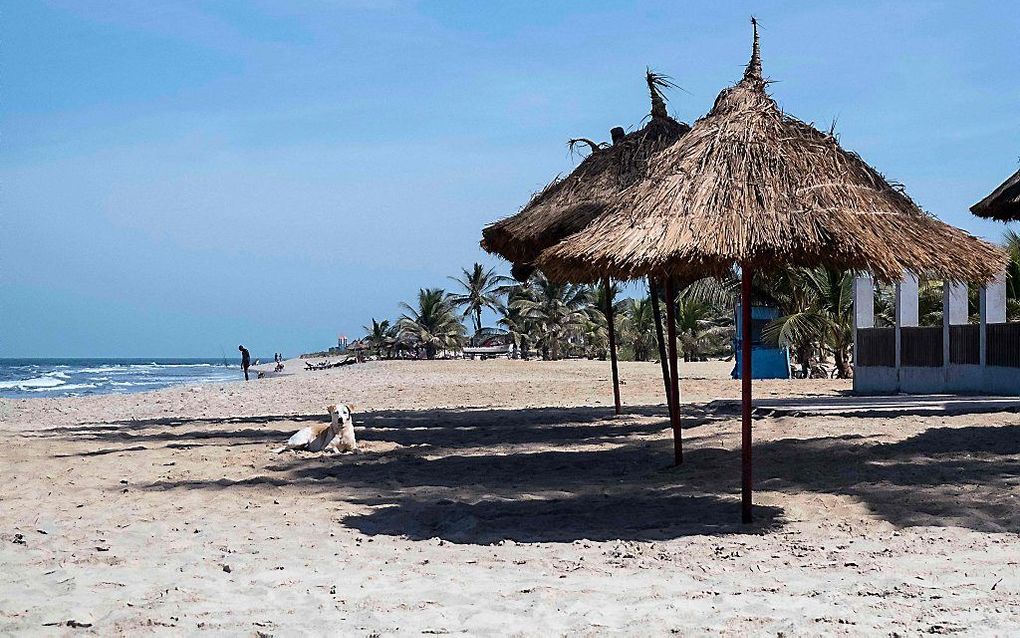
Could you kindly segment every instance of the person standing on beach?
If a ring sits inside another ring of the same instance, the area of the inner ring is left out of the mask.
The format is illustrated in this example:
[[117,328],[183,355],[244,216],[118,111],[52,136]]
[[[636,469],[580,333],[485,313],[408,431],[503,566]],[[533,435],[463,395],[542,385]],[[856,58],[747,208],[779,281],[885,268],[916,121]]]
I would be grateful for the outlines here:
[[249,381],[249,375],[248,371],[250,364],[250,353],[243,345],[239,345],[239,350],[241,353],[241,365],[243,369],[245,381]]

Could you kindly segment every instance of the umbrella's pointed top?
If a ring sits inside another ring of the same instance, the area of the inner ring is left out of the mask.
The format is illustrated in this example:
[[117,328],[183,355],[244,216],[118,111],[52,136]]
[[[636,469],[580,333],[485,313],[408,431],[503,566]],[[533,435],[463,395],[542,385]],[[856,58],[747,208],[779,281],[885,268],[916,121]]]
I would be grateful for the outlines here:
[[668,117],[665,98],[661,89],[673,85],[667,76],[659,74],[646,67],[646,80],[650,94],[651,102],[651,116],[654,118],[664,118]]
[[751,21],[753,29],[753,41],[752,54],[741,80],[734,85],[723,90],[717,98],[712,110],[712,114],[720,114],[740,110],[760,114],[773,111],[777,109],[776,105],[767,94],[766,89],[768,83],[763,77],[757,19],[752,16]]
[[760,46],[758,30],[758,24],[756,18],[752,17],[751,21],[753,29],[753,46],[751,58],[745,70],[744,77],[745,80],[763,81],[762,72],[762,68],[760,52]]

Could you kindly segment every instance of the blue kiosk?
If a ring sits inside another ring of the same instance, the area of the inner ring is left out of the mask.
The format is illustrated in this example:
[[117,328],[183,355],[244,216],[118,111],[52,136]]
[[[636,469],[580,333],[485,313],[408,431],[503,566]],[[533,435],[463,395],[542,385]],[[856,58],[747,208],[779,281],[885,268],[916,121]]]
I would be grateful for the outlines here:
[[[752,306],[751,311],[752,318],[750,336],[752,343],[752,379],[786,379],[791,377],[789,351],[785,346],[774,346],[763,344],[761,334],[766,325],[780,316],[779,309],[771,306]],[[741,318],[741,308],[739,302],[735,307],[734,314],[736,330],[733,345],[735,356],[735,366],[731,373],[732,379],[740,378],[743,329]]]

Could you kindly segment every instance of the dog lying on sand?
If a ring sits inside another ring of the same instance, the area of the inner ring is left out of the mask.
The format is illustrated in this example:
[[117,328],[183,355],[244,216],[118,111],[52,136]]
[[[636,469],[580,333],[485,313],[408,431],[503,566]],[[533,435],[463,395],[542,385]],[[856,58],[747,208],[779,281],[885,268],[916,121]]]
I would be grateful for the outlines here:
[[289,439],[284,447],[279,448],[274,452],[281,453],[289,449],[296,450],[301,449],[314,452],[326,451],[335,453],[344,452],[353,452],[358,450],[354,429],[352,413],[353,406],[345,404],[326,406],[332,421],[328,424],[315,424],[300,430]]

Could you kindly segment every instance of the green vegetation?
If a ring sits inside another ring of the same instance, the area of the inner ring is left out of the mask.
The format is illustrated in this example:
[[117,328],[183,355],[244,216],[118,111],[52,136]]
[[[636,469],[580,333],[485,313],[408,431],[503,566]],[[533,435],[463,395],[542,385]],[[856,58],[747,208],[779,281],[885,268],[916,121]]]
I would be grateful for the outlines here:
[[[380,358],[404,357],[431,358],[457,353],[467,345],[512,344],[511,357],[557,359],[574,357],[603,358],[608,356],[607,292],[604,286],[554,283],[537,271],[522,283],[477,263],[451,279],[458,286],[455,293],[439,288],[421,289],[415,304],[401,303],[404,313],[397,321],[371,319],[360,346]],[[754,277],[753,302],[777,307],[781,316],[764,327],[763,338],[768,342],[790,347],[791,358],[806,377],[819,361],[830,361],[838,377],[852,376],[853,321],[851,292],[854,272],[819,267],[783,269]],[[700,279],[681,289],[675,301],[678,352],[688,361],[730,356],[734,329],[733,313],[739,282],[735,274],[727,279]],[[652,300],[646,288],[641,296],[622,298],[622,287],[614,282],[609,288],[620,359],[643,361],[659,359]],[[1004,244],[1012,259],[1007,271],[1007,313],[1010,320],[1020,320],[1020,235],[1008,229]],[[920,325],[940,325],[942,313],[942,281],[920,281]],[[892,325],[893,288],[879,287],[876,298],[877,325]],[[483,313],[487,310],[497,315],[494,327],[483,326]],[[971,313],[977,313],[977,291],[972,286]],[[470,330],[461,322],[470,317]]]

